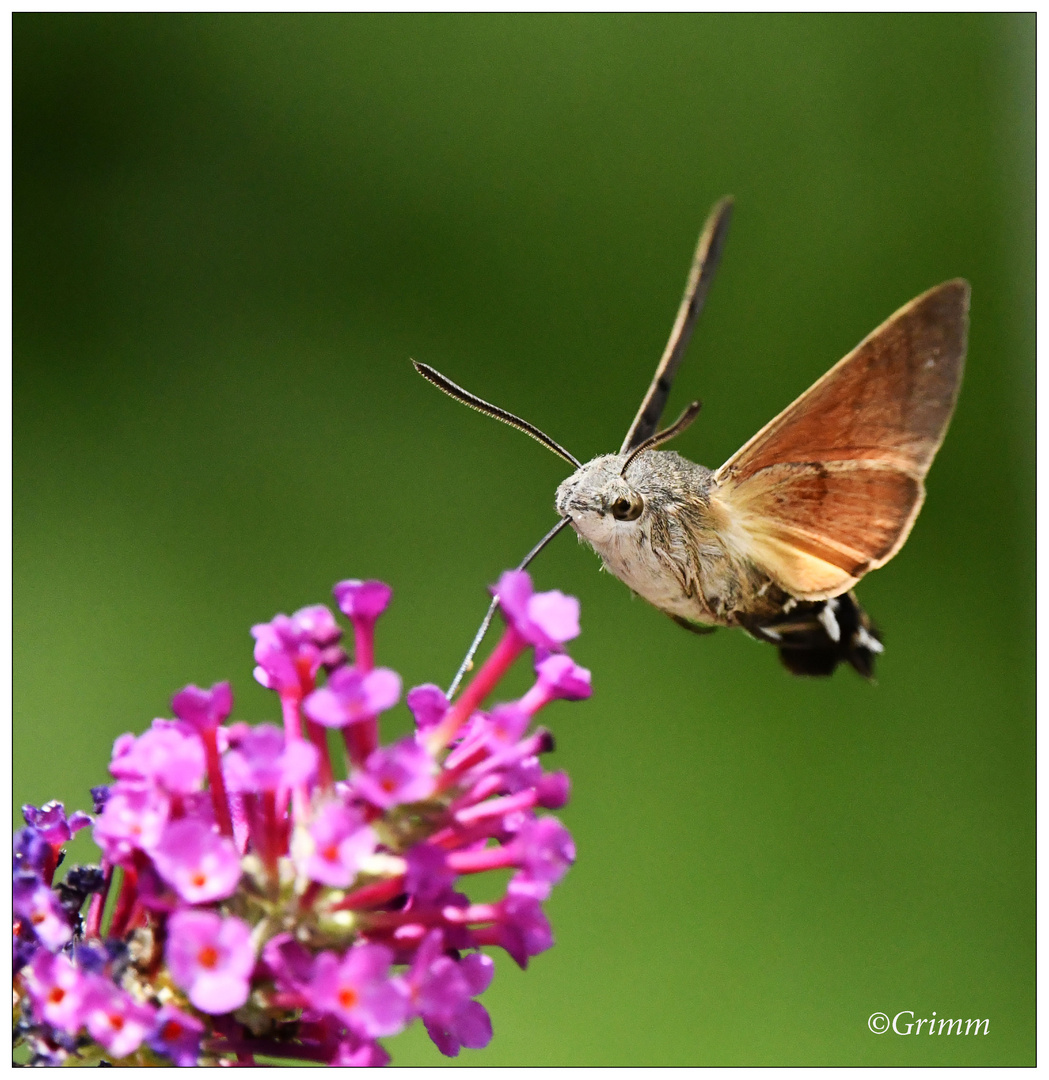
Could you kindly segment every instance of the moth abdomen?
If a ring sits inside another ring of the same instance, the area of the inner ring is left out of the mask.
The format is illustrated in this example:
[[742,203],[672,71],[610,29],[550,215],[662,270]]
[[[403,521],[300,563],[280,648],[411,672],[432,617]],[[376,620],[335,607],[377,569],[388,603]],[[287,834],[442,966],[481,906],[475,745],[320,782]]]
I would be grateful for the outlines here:
[[852,591],[827,600],[799,602],[773,619],[761,622],[747,621],[743,624],[752,636],[777,646],[782,663],[793,675],[823,677],[831,675],[840,663],[846,662],[867,679],[873,679],[875,658],[883,649],[880,635]]

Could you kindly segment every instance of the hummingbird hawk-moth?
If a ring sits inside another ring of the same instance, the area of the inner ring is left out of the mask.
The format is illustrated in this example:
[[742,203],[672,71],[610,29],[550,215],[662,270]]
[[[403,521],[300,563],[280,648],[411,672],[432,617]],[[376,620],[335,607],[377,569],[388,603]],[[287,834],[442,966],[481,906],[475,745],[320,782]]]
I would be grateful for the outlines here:
[[[864,574],[887,563],[903,546],[924,500],[924,479],[945,434],[958,394],[964,366],[970,287],[962,278],[939,284],[899,309],[715,471],[658,447],[685,429],[700,411],[695,401],[670,428],[656,432],[676,373],[717,267],[733,207],[728,197],[715,206],[702,231],[679,312],[654,377],[618,453],[601,455],[583,464],[533,425],[472,395],[426,365],[414,362],[417,370],[446,393],[529,434],[571,463],[577,470],[558,487],[554,502],[560,521],[520,565],[525,566],[553,535],[568,524],[597,551],[605,567],[635,592],[687,628],[703,634],[718,626],[741,627],[755,638],[775,644],[786,667],[797,675],[828,676],[843,660],[869,678],[882,641],[851,590]],[[453,686],[467,669],[495,608],[491,609]]]

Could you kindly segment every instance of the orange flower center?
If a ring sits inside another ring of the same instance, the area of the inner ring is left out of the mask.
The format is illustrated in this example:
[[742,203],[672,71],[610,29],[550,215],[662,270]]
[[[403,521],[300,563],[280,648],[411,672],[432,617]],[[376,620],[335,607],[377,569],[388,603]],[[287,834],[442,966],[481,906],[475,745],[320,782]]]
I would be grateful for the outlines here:
[[353,988],[347,987],[342,987],[339,991],[337,997],[339,1004],[345,1009],[349,1009],[355,1006],[358,1000],[358,994]]
[[380,786],[385,793],[389,794],[395,790],[396,784],[392,779],[387,777],[380,781]]
[[198,888],[203,887],[207,881],[207,875],[202,871],[198,870],[191,876],[191,883]]
[[198,963],[205,968],[212,969],[217,965],[219,958],[218,950],[212,946],[208,945],[200,949],[197,956]]
[[112,1013],[107,1016],[112,1029],[119,1032],[123,1027],[125,1023],[124,1017],[119,1014]]
[[56,1005],[60,1004],[66,995],[66,991],[62,988],[57,986],[52,988],[48,996],[49,1003]]
[[331,862],[334,862],[338,860],[339,853],[338,846],[334,844],[331,844],[323,849],[322,854],[324,859]]
[[31,916],[31,921],[33,925],[39,925],[45,921],[47,916],[45,912],[34,912]]

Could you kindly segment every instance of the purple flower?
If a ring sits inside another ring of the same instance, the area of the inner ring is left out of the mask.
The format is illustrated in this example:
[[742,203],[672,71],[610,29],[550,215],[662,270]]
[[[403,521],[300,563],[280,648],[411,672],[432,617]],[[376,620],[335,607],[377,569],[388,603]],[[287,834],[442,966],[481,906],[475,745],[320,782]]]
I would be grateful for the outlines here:
[[569,798],[571,785],[568,775],[562,771],[543,774],[536,786],[538,804],[547,809],[558,809],[567,804]]
[[201,1039],[204,1031],[204,1025],[195,1017],[169,1005],[161,1008],[155,1018],[154,1027],[147,1040],[151,1048],[157,1053],[167,1057],[180,1067],[192,1067],[197,1064]]
[[29,826],[16,832],[13,839],[13,864],[15,873],[19,873],[45,877],[53,872],[55,860],[54,849],[35,828]]
[[536,665],[537,682],[521,701],[520,706],[531,715],[555,699],[582,700],[591,697],[591,673],[586,669],[576,665],[568,655],[555,653],[548,656]]
[[302,608],[291,617],[291,621],[300,632],[317,646],[324,648],[334,644],[342,638],[342,631],[330,609],[326,605],[318,604]]
[[402,1029],[408,1019],[408,1004],[406,992],[401,985],[388,977],[393,952],[382,945],[360,944],[349,949],[341,961],[333,952],[322,952],[316,959],[310,987],[311,1002],[314,1008],[331,1013],[362,1035],[373,1037],[394,1034]]
[[531,578],[526,571],[507,571],[502,574],[493,592],[497,597],[507,621],[525,641],[537,647],[556,650],[565,642],[579,636],[579,601],[556,590],[542,593],[533,593]]
[[470,997],[470,988],[457,963],[443,953],[443,936],[441,930],[433,930],[428,933],[417,949],[415,957],[404,980],[413,1009],[425,1019],[445,1023],[450,1021],[464,1001]]
[[384,582],[347,580],[336,584],[333,591],[342,612],[352,621],[354,628],[355,666],[363,672],[371,671],[374,665],[374,632],[377,619],[386,608],[392,595],[392,590]]
[[340,609],[350,620],[374,623],[385,610],[392,596],[392,589],[383,582],[374,580],[364,581],[352,579],[338,582],[333,589],[333,594]]
[[291,933],[285,932],[269,939],[263,947],[262,960],[272,975],[279,990],[291,992],[302,992],[307,988],[312,972],[313,958],[303,945],[295,940]]
[[429,843],[419,843],[410,848],[405,856],[407,867],[405,882],[405,889],[422,903],[431,903],[442,897],[447,893],[455,878],[455,872],[448,867],[446,856],[443,850]]
[[484,1007],[470,999],[486,990],[494,973],[494,964],[490,958],[480,953],[472,953],[458,962],[440,953],[441,941],[440,932],[430,932],[419,947],[406,980],[413,1004],[424,1021],[428,1033],[443,1055],[456,1057],[461,1047],[484,1048],[492,1037],[491,1021]]
[[479,952],[467,954],[460,962],[460,970],[466,979],[470,989],[471,996],[478,996],[486,990],[492,981],[495,971],[494,961],[488,955]]
[[365,674],[354,667],[344,666],[333,671],[326,686],[311,693],[305,700],[303,706],[306,715],[315,722],[327,727],[343,727],[349,724],[370,719],[398,702],[401,690],[401,678],[389,668],[377,668]]
[[224,773],[230,792],[254,792],[275,791],[282,787],[290,789],[310,781],[316,773],[319,759],[317,750],[313,745],[301,740],[286,742],[284,733],[274,725],[262,724],[251,726],[237,724],[230,728],[231,748],[224,757]]
[[159,840],[170,813],[169,798],[155,788],[121,782],[114,786],[93,831],[94,838],[110,862],[126,863],[134,849],[151,850]]
[[189,724],[158,719],[153,722],[152,728],[137,738],[131,735],[122,735],[114,744],[110,772],[119,779],[138,780],[157,783],[173,793],[189,793],[200,788],[207,767],[203,745]]
[[407,693],[406,702],[415,719],[418,730],[422,732],[432,728],[443,719],[449,707],[448,699],[442,690],[434,684],[423,684],[412,689]]
[[529,818],[517,833],[513,842],[518,851],[522,868],[532,879],[552,885],[561,879],[575,859],[575,847],[571,835],[562,823],[555,818],[546,817],[538,819]]
[[27,824],[36,830],[47,843],[53,846],[59,846],[69,841],[73,833],[91,823],[90,817],[80,811],[76,811],[67,818],[62,803],[57,801],[51,801],[38,808],[28,804],[22,807],[23,816]]
[[496,706],[489,714],[477,714],[478,726],[477,732],[491,751],[500,751],[516,743],[524,733],[531,719],[530,714],[521,707],[519,703],[509,703]]
[[468,1000],[463,1002],[453,1016],[447,1021],[443,1023],[424,1018],[425,1027],[432,1040],[443,1055],[451,1057],[457,1056],[461,1048],[480,1049],[486,1047],[492,1038],[492,1027],[489,1015],[481,1002]]
[[370,1040],[362,1040],[352,1035],[340,1041],[330,1063],[333,1067],[382,1067],[389,1063],[390,1057],[382,1046]]
[[56,951],[72,938],[73,932],[66,914],[51,889],[44,882],[15,878],[12,903],[14,914],[35,933],[37,939],[52,951]]
[[535,896],[517,895],[511,892],[502,903],[503,919],[499,927],[500,944],[522,969],[526,968],[530,957],[538,954],[553,946],[553,937],[550,925],[543,912],[540,902]]
[[155,1025],[155,1012],[151,1007],[138,1002],[103,976],[93,975],[87,978],[81,1011],[81,1018],[91,1036],[118,1060],[136,1051]]
[[435,790],[435,762],[427,751],[411,739],[405,739],[388,747],[379,748],[369,756],[364,769],[354,778],[354,787],[359,794],[377,807],[387,809],[400,804],[417,802],[429,797]]
[[231,688],[228,682],[216,683],[210,690],[205,690],[193,685],[187,686],[172,698],[172,708],[176,717],[202,733],[216,729],[232,710],[233,701]]
[[233,841],[218,834],[197,820],[183,819],[168,824],[152,853],[153,861],[161,877],[176,889],[181,898],[191,904],[200,904],[228,897],[235,891],[241,875],[240,859]]
[[249,993],[249,979],[256,963],[249,924],[234,916],[224,918],[214,912],[199,910],[181,910],[169,917],[166,956],[173,979],[187,994],[192,1004],[203,1012],[215,1015],[231,1012],[245,1003]]
[[55,955],[43,950],[38,950],[24,971],[25,982],[35,1010],[49,1025],[71,1034],[77,1031],[81,1023],[80,1015],[85,981],[79,969],[62,953]]
[[253,674],[259,683],[283,696],[300,697],[310,689],[321,663],[321,648],[312,640],[307,629],[288,616],[279,614],[270,622],[253,626],[251,632],[256,641],[254,655],[257,665]]
[[361,862],[375,851],[377,840],[374,832],[359,815],[336,801],[323,805],[310,824],[301,845],[303,850],[297,853],[297,863],[311,880],[337,888],[347,888],[357,875]]

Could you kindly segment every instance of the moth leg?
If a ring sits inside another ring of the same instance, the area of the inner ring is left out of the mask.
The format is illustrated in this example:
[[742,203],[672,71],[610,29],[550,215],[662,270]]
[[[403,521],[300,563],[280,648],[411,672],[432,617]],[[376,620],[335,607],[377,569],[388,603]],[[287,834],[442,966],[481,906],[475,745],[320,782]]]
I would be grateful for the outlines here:
[[703,636],[715,633],[717,626],[707,626],[693,622],[681,616],[669,613],[666,614],[679,626],[697,635]]

